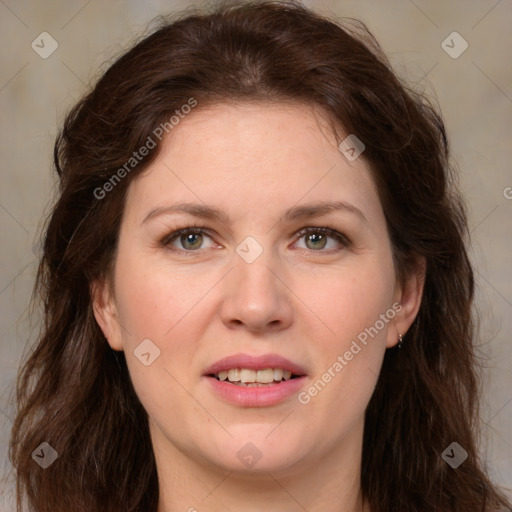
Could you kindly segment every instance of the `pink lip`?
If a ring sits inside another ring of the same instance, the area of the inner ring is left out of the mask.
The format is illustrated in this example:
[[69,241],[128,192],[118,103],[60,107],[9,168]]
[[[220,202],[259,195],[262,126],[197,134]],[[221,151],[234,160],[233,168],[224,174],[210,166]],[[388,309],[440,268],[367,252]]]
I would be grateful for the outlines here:
[[243,407],[266,407],[278,404],[293,395],[297,394],[302,386],[304,386],[307,376],[303,376],[278,383],[257,387],[244,387],[233,384],[226,381],[218,381],[216,378],[204,376],[213,391],[222,399],[232,404]]
[[[221,359],[208,367],[203,375],[213,391],[222,399],[233,404],[244,407],[263,407],[275,405],[297,393],[304,384],[307,378],[305,370],[299,365],[277,354],[270,354],[259,356],[255,356],[247,354],[236,354]],[[278,368],[290,371],[299,377],[277,383],[263,386],[245,387],[234,384],[227,381],[220,381],[211,376],[223,370],[228,370],[234,368],[243,368],[256,370],[270,368]]]
[[296,375],[305,375],[305,370],[299,365],[283,357],[276,354],[270,354],[259,356],[255,356],[248,354],[237,354],[220,359],[216,362],[207,368],[203,375],[217,374],[218,372],[235,368],[243,368],[256,370],[270,368],[279,368],[290,371]]

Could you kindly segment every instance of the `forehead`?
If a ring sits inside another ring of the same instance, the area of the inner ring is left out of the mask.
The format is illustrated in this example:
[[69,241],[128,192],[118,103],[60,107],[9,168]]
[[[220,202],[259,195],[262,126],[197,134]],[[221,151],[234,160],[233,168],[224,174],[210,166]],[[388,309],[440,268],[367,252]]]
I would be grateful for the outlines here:
[[147,169],[131,183],[127,207],[148,208],[160,202],[193,200],[233,211],[238,218],[246,212],[262,212],[262,207],[277,212],[300,202],[324,200],[349,200],[370,213],[377,214],[380,204],[370,170],[363,157],[349,162],[339,150],[326,114],[314,106],[301,104],[260,103],[222,104],[201,109],[200,105],[181,120],[163,140],[160,153]]

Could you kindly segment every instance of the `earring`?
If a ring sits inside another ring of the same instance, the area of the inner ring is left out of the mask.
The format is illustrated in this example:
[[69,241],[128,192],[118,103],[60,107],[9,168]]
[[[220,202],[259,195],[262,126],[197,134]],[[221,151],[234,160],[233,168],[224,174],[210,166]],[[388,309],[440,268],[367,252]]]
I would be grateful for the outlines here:
[[403,348],[403,338],[401,334],[399,334],[398,348],[400,349]]

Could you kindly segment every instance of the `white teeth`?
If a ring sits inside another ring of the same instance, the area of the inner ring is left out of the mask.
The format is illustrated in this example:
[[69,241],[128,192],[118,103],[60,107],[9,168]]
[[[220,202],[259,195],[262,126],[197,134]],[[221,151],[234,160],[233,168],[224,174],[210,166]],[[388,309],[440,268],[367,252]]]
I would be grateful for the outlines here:
[[283,373],[284,373],[282,369],[274,369],[274,380],[279,381],[281,381],[283,377]]
[[240,381],[243,383],[256,382],[256,371],[249,369],[241,369],[240,372]]
[[262,370],[258,370],[256,378],[256,381],[262,383],[269,383],[273,382],[274,378],[274,370],[271,368],[270,368]]
[[275,381],[280,382],[283,380],[288,381],[291,377],[293,373],[289,370],[285,370],[278,368],[269,368],[258,370],[239,368],[234,368],[232,369],[219,371],[217,375],[218,380],[223,381],[227,380],[233,383],[239,383],[248,385],[255,384],[270,384]]
[[232,382],[238,382],[241,380],[240,375],[240,370],[238,369],[229,369],[227,373],[228,380]]

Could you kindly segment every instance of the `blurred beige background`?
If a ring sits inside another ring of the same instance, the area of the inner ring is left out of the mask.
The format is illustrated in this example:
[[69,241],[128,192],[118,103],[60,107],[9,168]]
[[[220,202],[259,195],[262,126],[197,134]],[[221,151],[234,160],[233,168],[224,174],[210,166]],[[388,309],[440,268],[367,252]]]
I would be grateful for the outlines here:
[[[327,15],[356,17],[366,22],[390,58],[398,73],[438,100],[451,139],[453,155],[461,170],[461,185],[468,201],[473,242],[472,252],[478,283],[477,301],[480,311],[482,349],[488,357],[486,363],[482,453],[493,479],[504,486],[512,487],[512,259],[512,71],[511,64],[512,42],[512,2],[508,0],[387,0],[308,0],[306,4]],[[2,113],[0,128],[2,156],[0,199],[0,225],[2,238],[0,258],[0,472],[8,471],[7,444],[13,414],[9,399],[21,355],[37,331],[37,318],[30,323],[27,309],[36,269],[36,236],[53,195],[55,179],[51,171],[52,147],[57,130],[65,114],[105,67],[104,63],[116,56],[144,31],[148,22],[156,16],[185,8],[192,3],[174,0],[66,0],[0,0],[0,28],[4,42],[0,47],[0,109]],[[11,486],[7,484],[0,502],[0,510],[13,511]],[[53,45],[59,45],[49,57]]]

